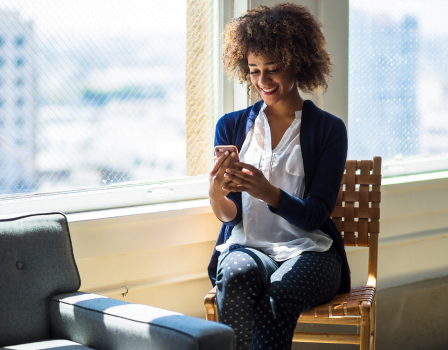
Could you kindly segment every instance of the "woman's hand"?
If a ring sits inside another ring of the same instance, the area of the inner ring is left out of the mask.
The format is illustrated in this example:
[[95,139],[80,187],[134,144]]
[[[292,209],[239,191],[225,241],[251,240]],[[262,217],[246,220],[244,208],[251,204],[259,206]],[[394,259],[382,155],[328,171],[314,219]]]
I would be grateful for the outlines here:
[[225,190],[231,192],[246,192],[252,196],[265,202],[270,206],[276,209],[280,208],[281,202],[280,193],[280,189],[274,186],[268,181],[260,170],[249,164],[241,162],[234,163],[239,169],[233,169],[227,168],[225,171],[224,177],[233,181],[228,183],[222,188]]
[[233,151],[230,155],[228,151],[227,151],[218,158],[215,158],[215,162],[213,167],[209,175],[209,196],[210,200],[215,201],[219,201],[223,199],[229,192],[228,190],[222,189],[231,183],[231,181],[229,178],[224,176],[226,168],[227,168],[233,158],[237,155]]
[[237,208],[235,203],[227,198],[226,195],[230,192],[224,188],[233,182],[228,177],[224,177],[225,171],[236,154],[233,152],[229,156],[229,152],[224,152],[219,158],[215,158],[215,163],[209,175],[209,180],[210,184],[209,189],[209,195],[211,207],[217,218],[223,222],[229,222],[235,219],[237,215]]

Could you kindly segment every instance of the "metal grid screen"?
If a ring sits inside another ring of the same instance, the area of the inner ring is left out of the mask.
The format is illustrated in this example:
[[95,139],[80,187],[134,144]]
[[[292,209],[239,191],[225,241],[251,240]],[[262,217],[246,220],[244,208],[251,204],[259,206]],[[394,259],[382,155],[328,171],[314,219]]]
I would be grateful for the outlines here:
[[[210,49],[213,35],[212,6],[211,1],[143,0],[114,1],[98,0],[87,1],[73,0],[49,2],[44,5],[39,1],[24,0],[4,1],[0,2],[0,196],[88,189],[120,183],[128,184],[177,178],[204,173],[203,159],[207,156],[202,146],[203,130],[209,132],[208,119],[212,120],[211,110],[213,87],[210,82],[211,60]],[[188,167],[194,170],[187,171],[187,150],[196,156],[188,159]]]
[[448,23],[445,18],[448,11],[448,3],[442,0],[376,1],[350,0],[349,33],[349,159],[370,159],[374,156],[380,156],[384,159],[399,159],[448,153]]

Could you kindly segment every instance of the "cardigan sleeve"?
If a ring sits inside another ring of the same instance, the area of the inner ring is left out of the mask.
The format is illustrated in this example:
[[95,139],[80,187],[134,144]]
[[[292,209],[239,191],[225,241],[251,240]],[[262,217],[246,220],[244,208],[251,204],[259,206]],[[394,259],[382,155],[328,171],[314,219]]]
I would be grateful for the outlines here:
[[299,198],[291,195],[281,190],[281,206],[276,210],[268,205],[270,211],[282,217],[290,223],[305,229],[312,230],[319,229],[321,226],[330,215],[334,208],[339,191],[342,178],[345,167],[347,152],[347,133],[345,125],[342,120],[337,119],[327,135],[319,157],[309,191],[304,198]]
[[[214,145],[231,145],[236,143],[231,140],[234,133],[233,129],[229,128],[230,124],[228,118],[231,116],[225,115],[219,120],[216,126]],[[242,197],[241,193],[231,192],[226,197],[234,202],[237,208],[237,214],[235,218],[231,221],[227,222],[222,222],[226,225],[231,226],[235,226],[242,221]]]

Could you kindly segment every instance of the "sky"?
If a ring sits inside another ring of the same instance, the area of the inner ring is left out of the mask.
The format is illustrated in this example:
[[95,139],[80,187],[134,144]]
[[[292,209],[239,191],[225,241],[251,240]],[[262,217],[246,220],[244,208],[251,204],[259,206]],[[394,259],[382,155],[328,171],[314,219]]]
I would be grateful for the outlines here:
[[376,0],[372,1],[362,0],[350,0],[350,6],[369,11],[372,13],[386,13],[393,19],[397,21],[401,20],[403,16],[408,14],[417,16],[419,20],[419,31],[426,35],[443,32],[448,33],[448,23],[447,19],[448,9],[448,0]]
[[169,33],[185,32],[186,6],[186,0],[52,0],[0,0],[0,9],[6,9],[18,10],[24,19],[32,19],[37,29],[42,32],[74,31],[88,33],[98,33],[144,35],[160,32]]

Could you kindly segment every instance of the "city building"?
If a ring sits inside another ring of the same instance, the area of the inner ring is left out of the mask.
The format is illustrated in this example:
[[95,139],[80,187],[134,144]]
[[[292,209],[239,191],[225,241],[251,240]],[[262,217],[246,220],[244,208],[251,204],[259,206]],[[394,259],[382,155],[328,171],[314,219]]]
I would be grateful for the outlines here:
[[35,138],[36,96],[37,92],[36,83],[36,72],[34,65],[36,54],[33,27],[33,22],[24,20],[18,12],[4,10],[0,11],[0,170],[0,194],[25,193],[33,190],[35,173],[34,164],[34,159],[36,152]]
[[411,16],[406,16],[397,22],[386,16],[375,15],[354,9],[351,14],[349,37],[350,41],[349,70],[349,113],[350,117],[349,130],[350,137],[349,148],[349,159],[364,159],[379,155],[386,159],[397,157],[419,155],[421,151],[420,140],[420,113],[417,103],[417,82],[419,74],[419,66],[417,62],[419,53],[418,38],[418,22],[416,18]]

